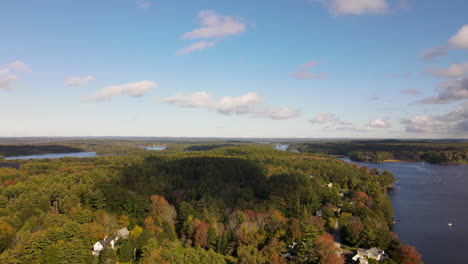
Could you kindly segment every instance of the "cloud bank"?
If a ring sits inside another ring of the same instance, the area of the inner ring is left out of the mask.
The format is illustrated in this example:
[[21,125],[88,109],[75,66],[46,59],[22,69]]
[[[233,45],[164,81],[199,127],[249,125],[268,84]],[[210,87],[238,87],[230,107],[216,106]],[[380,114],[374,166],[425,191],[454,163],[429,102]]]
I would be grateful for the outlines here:
[[420,104],[446,104],[461,100],[468,99],[468,75],[460,78],[447,80],[439,84],[438,91],[438,95],[430,97],[414,102]]
[[421,115],[417,116],[407,119],[403,119],[400,123],[405,126],[405,131],[411,133],[431,133],[440,132],[452,134],[455,133],[460,133],[462,134],[468,132],[468,100],[459,105],[456,109],[444,115],[437,116],[425,115]]
[[272,119],[290,119],[299,116],[299,111],[295,109],[287,107],[274,107],[265,105],[261,96],[256,93],[247,93],[243,95],[235,97],[236,96],[228,96],[217,99],[214,98],[213,94],[205,91],[199,91],[201,92],[187,93],[181,93],[162,99],[162,102],[175,105],[180,107],[195,108],[202,108],[217,112],[224,115],[247,115],[253,117],[264,117]]

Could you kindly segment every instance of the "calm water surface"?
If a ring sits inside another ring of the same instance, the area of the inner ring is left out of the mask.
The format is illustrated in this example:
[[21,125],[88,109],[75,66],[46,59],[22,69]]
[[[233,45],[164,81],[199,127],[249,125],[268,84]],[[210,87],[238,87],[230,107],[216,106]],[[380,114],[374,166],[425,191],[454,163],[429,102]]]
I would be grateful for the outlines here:
[[[411,244],[422,254],[424,263],[429,264],[463,264],[468,263],[468,165],[435,165],[423,162],[401,163],[403,162],[374,164],[354,162],[361,165],[382,170],[386,169],[394,173],[397,181],[390,194],[394,209],[395,219],[401,219],[394,226],[394,230],[398,235],[401,241]],[[453,227],[449,227],[448,223],[453,223]],[[342,159],[349,162],[349,159]]]
[[76,152],[74,153],[59,153],[49,154],[35,155],[19,156],[9,157],[5,157],[5,160],[14,160],[18,159],[22,160],[35,159],[54,159],[66,157],[73,157],[82,158],[93,157],[97,157],[96,152]]
[[166,150],[166,147],[164,146],[157,146],[153,147],[141,147],[144,149],[148,150],[161,151]]

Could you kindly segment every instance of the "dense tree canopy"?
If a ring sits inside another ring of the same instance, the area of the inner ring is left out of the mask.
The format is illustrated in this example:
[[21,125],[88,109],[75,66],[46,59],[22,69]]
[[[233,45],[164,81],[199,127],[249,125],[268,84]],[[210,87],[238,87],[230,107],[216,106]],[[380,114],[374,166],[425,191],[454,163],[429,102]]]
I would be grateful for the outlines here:
[[[145,153],[141,155],[117,156],[78,159],[34,160],[23,162],[20,169],[0,168],[0,263],[113,263],[117,261],[126,263],[343,263],[339,248],[328,233],[339,227],[343,243],[351,247],[380,247],[400,259],[416,256],[402,246],[390,232],[392,209],[386,190],[394,180],[390,172],[381,172],[320,155],[290,153],[255,147],[230,147],[198,152]],[[119,240],[116,250],[106,248],[99,257],[91,255],[92,244],[107,236],[111,236],[123,226],[131,230],[128,239]],[[322,216],[315,216],[319,210]]]

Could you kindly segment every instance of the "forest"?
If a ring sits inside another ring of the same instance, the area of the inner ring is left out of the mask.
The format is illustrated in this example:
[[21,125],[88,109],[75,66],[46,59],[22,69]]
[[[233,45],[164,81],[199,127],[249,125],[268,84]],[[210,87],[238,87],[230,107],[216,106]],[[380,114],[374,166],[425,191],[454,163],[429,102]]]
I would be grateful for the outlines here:
[[55,144],[53,145],[31,145],[27,144],[9,145],[0,145],[0,157],[24,156],[25,155],[34,155],[54,153],[70,153],[83,151],[81,149],[74,147],[67,146]]
[[[261,147],[244,146],[218,148],[207,151],[187,152],[182,151],[142,152],[119,156],[18,161],[19,168],[0,167],[0,263],[10,264],[23,263],[45,264],[64,263],[226,263],[252,264],[273,263],[304,263],[337,264],[345,263],[355,249],[376,247],[385,251],[390,256],[382,263],[421,263],[421,256],[414,247],[401,243],[391,231],[393,212],[387,192],[395,179],[389,171],[380,171],[348,163],[326,155],[277,151],[267,146]],[[129,229],[129,237],[117,241],[114,248],[107,246],[97,255],[92,255],[93,245],[99,240],[112,236],[121,228]]]
[[417,161],[426,161],[435,164],[468,164],[468,144],[466,141],[442,140],[374,140],[355,140],[353,141],[335,141],[313,142],[307,142],[293,145],[292,147],[302,152],[315,153],[321,153],[331,155],[336,155],[349,156],[351,160],[356,161],[376,163],[382,162],[388,160]]

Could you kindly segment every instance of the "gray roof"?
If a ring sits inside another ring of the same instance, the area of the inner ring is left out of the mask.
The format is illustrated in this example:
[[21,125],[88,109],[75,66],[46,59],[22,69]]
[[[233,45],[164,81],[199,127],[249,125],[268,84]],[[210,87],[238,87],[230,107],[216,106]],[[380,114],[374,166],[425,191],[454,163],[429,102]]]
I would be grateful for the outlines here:
[[378,258],[379,255],[384,254],[384,251],[374,247],[370,249],[367,252],[369,257]]
[[129,235],[129,232],[127,228],[123,228],[119,230],[118,229],[116,236],[119,237],[125,237]]
[[113,240],[115,239],[112,237],[108,237],[106,238],[105,238],[101,240],[97,241],[104,247],[108,246],[106,245],[108,244]]

